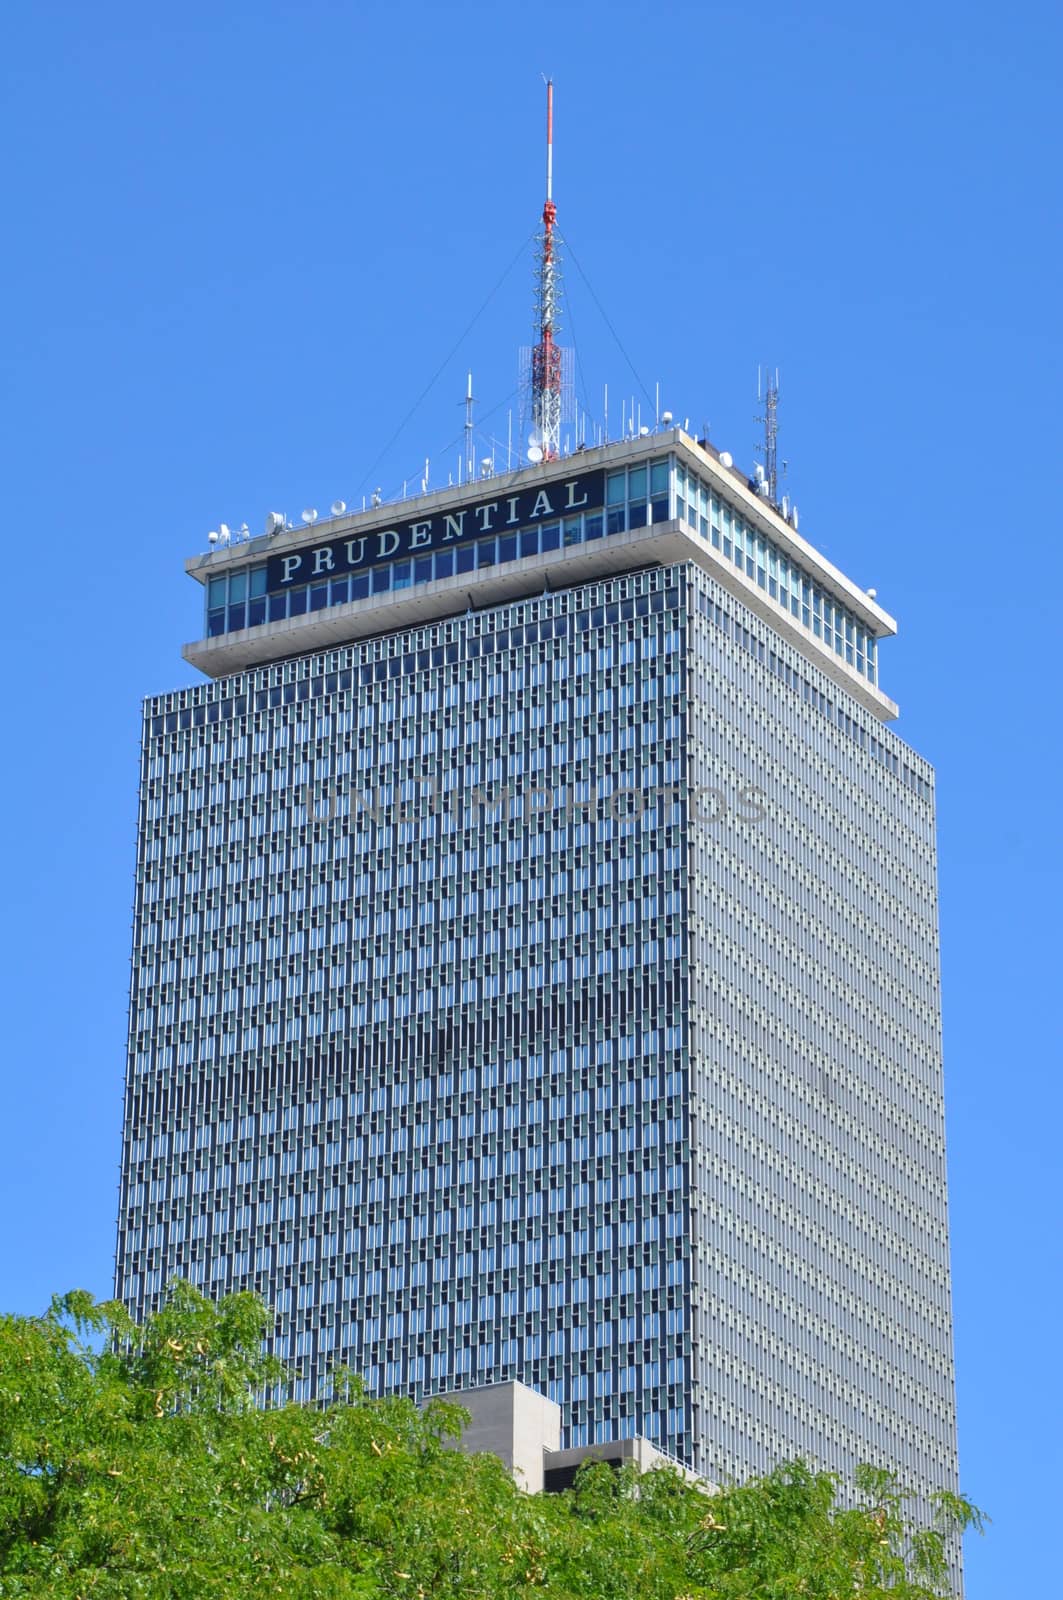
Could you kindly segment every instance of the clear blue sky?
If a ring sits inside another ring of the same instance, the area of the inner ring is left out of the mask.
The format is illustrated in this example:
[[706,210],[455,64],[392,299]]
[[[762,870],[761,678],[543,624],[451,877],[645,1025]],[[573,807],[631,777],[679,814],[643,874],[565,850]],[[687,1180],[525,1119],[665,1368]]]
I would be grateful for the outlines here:
[[[1058,1516],[1058,1077],[1058,603],[1060,386],[1059,13],[1051,4],[749,5],[332,3],[15,4],[4,22],[3,468],[9,596],[5,610],[6,1084],[0,1128],[0,1307],[36,1311],[55,1289],[110,1290],[121,1104],[140,696],[191,681],[178,647],[200,631],[199,590],[181,569],[219,519],[260,529],[265,513],[396,491],[430,459],[437,484],[456,463],[465,367],[472,366],[480,412],[504,437],[520,346],[531,342],[531,237],[542,202],[542,71],[557,81],[556,195],[569,252],[570,320],[591,406],[661,384],[662,403],[751,464],[757,361],[782,368],[782,449],[806,534],[900,617],[901,636],[882,651],[882,683],[903,707],[899,732],[938,765],[952,1224],[963,1484],[996,1520],[968,1557],[969,1599],[1049,1593],[1049,1524]],[[440,377],[396,443],[388,441],[441,365]]]

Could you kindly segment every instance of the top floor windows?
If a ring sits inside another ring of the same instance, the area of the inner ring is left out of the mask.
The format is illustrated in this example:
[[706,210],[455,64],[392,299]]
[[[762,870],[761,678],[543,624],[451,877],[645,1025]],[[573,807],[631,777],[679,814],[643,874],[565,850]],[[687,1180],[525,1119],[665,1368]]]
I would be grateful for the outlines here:
[[762,589],[808,631],[872,683],[877,682],[876,637],[857,618],[764,533],[748,524],[734,508],[719,498],[705,482],[677,462],[675,470],[676,516]]

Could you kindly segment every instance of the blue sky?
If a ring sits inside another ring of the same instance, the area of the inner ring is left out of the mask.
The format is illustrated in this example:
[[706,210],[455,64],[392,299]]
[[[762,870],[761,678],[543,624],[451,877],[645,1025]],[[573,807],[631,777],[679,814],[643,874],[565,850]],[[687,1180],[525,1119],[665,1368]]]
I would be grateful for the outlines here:
[[751,465],[758,360],[782,369],[781,447],[806,534],[901,620],[882,656],[882,684],[903,707],[898,731],[938,766],[951,1201],[963,1485],[995,1518],[967,1558],[970,1600],[1043,1591],[1058,1475],[1058,1126],[1058,647],[1054,650],[1060,353],[1057,71],[1063,28],[1050,4],[893,6],[544,3],[531,7],[340,4],[14,4],[7,11],[0,115],[5,123],[3,475],[14,598],[5,617],[7,916],[3,930],[7,1066],[0,1134],[0,1307],[30,1311],[73,1284],[108,1293],[112,1270],[133,867],[139,697],[192,680],[178,649],[200,631],[199,588],[181,570],[220,520],[260,529],[266,512],[399,492],[430,457],[435,484],[456,468],[467,367],[486,429],[505,439],[520,346],[532,342],[531,238],[542,203],[542,71],[557,82],[555,175],[581,399],[600,415],[602,386],[649,409],[652,396]]

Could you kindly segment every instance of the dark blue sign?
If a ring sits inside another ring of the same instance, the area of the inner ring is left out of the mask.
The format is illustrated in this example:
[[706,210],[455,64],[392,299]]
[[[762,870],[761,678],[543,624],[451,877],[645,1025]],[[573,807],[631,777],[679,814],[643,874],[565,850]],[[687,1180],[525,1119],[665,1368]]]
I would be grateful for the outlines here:
[[604,504],[605,472],[601,470],[583,475],[556,479],[510,494],[498,489],[491,499],[358,535],[351,534],[270,557],[267,562],[267,592],[273,593],[306,583],[338,576],[383,562],[477,538],[599,508]]

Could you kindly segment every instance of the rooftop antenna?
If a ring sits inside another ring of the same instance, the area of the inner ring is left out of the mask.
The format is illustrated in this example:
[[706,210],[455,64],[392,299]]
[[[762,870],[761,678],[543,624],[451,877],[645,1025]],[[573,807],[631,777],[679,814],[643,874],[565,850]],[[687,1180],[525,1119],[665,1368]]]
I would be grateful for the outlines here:
[[764,475],[767,497],[774,506],[778,503],[778,423],[777,416],[779,392],[779,375],[777,367],[773,374],[769,371],[765,372],[762,391],[762,369],[758,364],[758,404],[763,403],[763,415],[756,418],[764,426]]
[[532,352],[532,390],[534,431],[542,454],[540,459],[553,460],[560,456],[560,431],[562,400],[562,368],[561,353],[556,341],[559,305],[559,287],[555,233],[556,209],[552,196],[553,96],[552,79],[546,81],[547,98],[546,162],[546,197],[543,210],[537,285],[538,341]]
[[467,386],[465,400],[465,417],[464,428],[466,481],[473,481],[476,475],[475,468],[474,445],[473,406],[472,371],[467,374]]

